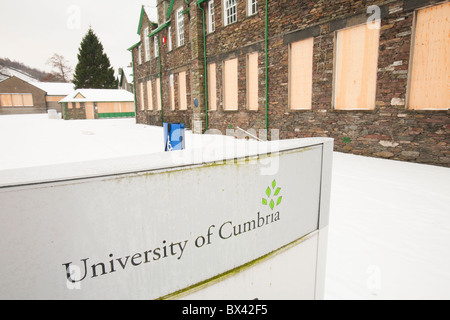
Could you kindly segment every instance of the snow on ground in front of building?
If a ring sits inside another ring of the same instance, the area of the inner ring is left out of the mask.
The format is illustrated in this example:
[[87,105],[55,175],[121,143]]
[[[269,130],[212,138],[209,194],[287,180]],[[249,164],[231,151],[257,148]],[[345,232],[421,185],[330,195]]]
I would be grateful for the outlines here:
[[40,115],[24,115],[0,116],[0,150],[2,150],[0,160],[0,170],[20,168],[24,167],[104,159],[162,152],[164,150],[162,146],[163,132],[161,128],[141,125],[137,125],[134,118],[129,119],[87,120],[49,120],[46,114]]
[[440,167],[335,153],[334,156],[328,250],[328,257],[325,298],[332,299],[450,299],[450,169]]
[[[336,153],[334,157],[325,295],[325,299],[450,299],[450,170],[446,168]],[[134,119],[88,120],[65,121],[61,120],[49,120],[47,115],[0,116],[0,170],[140,155],[163,151],[163,135],[162,128],[136,124]],[[202,139],[188,131],[186,135],[186,145],[195,146]]]

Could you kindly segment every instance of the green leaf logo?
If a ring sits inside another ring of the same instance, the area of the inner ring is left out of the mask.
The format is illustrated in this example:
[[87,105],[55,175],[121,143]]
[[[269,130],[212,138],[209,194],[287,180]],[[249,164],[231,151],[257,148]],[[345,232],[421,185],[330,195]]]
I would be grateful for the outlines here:
[[267,198],[262,198],[262,204],[265,205],[269,205],[269,206],[272,211],[275,207],[280,205],[283,197],[279,195],[281,191],[281,187],[277,187],[276,180],[272,180],[274,181],[271,184],[271,186],[267,187],[265,194],[266,194]]

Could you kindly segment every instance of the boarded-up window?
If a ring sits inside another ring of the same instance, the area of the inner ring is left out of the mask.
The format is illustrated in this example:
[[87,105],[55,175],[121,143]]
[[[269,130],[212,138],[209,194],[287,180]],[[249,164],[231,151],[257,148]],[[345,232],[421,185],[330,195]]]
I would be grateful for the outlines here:
[[224,62],[224,110],[238,110],[238,59],[232,59]]
[[58,102],[65,98],[65,96],[46,96],[46,101],[49,102]]
[[410,89],[409,108],[415,110],[445,110],[450,109],[450,20],[450,3],[446,3],[421,10],[417,13],[415,36],[413,51],[413,56],[412,71],[410,81]]
[[289,55],[289,105],[291,109],[300,110],[311,109],[312,103],[312,82],[313,60],[313,50],[314,38],[309,38],[307,39],[296,42],[290,44]]
[[122,102],[121,105],[121,112],[129,112],[127,113],[133,112],[134,114],[135,110],[135,107],[133,102]]
[[380,20],[374,24],[357,26],[337,32],[336,55],[334,105],[335,109],[342,110],[371,110],[375,108],[378,55],[380,28]]
[[31,106],[35,105],[33,103],[33,99],[32,94],[24,94],[23,96],[22,94],[23,100],[23,105],[26,106]]
[[[98,113],[102,114],[103,113],[117,113],[134,112],[134,104],[131,102],[98,102],[97,105],[98,109]],[[94,104],[91,102],[86,103],[86,108],[88,108]],[[88,115],[88,110],[87,113]]]
[[249,110],[258,110],[258,85],[259,87],[258,78],[258,53],[252,53],[247,56],[247,106]]
[[175,93],[174,80],[174,76],[172,73],[169,78],[170,94],[170,100],[171,110],[174,111],[175,109]]
[[15,106],[16,107],[28,106],[33,106],[33,99],[32,94],[0,94],[0,106],[7,107]]
[[148,110],[153,110],[153,97],[152,86],[152,82],[149,80],[146,85],[147,85],[147,91],[148,101],[148,105],[147,103]]
[[140,95],[140,107],[141,111],[144,111],[145,110],[144,97],[144,84],[145,83],[141,82],[139,87]]
[[213,63],[208,65],[208,109],[213,111],[217,110],[217,93],[216,95],[217,89],[216,69],[216,65],[217,64]]
[[186,73],[185,71],[179,73],[179,94],[180,106],[180,110],[187,110],[187,97],[186,78]]
[[23,100],[22,95],[18,94],[13,94],[12,96],[12,100],[13,106],[23,106]]
[[162,109],[161,94],[161,85],[160,78],[157,78],[156,81],[156,95],[157,101],[156,106],[157,104],[157,110],[161,110]]
[[12,98],[10,94],[1,94],[0,96],[0,100],[1,106],[5,107],[12,106]]

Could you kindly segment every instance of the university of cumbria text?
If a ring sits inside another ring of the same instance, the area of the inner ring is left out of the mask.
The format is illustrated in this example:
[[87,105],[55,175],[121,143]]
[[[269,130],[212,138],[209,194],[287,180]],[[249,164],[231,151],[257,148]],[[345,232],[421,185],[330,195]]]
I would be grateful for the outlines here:
[[255,218],[240,224],[236,224],[231,221],[227,221],[219,225],[213,225],[209,226],[206,232],[192,240],[174,241],[171,242],[164,240],[157,246],[152,249],[139,252],[121,257],[117,257],[112,253],[103,261],[92,263],[92,259],[88,258],[80,259],[81,264],[76,265],[72,262],[68,262],[63,264],[68,282],[73,283],[80,282],[88,278],[95,278],[111,274],[129,269],[133,267],[137,267],[169,259],[180,260],[185,256],[188,247],[192,247],[198,249],[212,244],[215,239],[225,240],[240,236],[249,232],[255,232],[264,227],[280,221],[280,211],[266,215],[261,215],[259,211]]

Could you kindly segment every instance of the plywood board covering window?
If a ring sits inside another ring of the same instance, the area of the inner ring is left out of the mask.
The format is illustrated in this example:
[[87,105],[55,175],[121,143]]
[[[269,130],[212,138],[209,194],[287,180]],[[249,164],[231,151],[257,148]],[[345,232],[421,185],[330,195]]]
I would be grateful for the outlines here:
[[22,94],[23,102],[23,106],[33,106],[33,99],[32,94],[24,94],[23,96]]
[[380,21],[377,21],[375,25],[362,25],[339,31],[337,34],[335,77],[335,98],[334,107],[338,110],[371,110],[375,108],[378,55],[380,28]]
[[208,65],[208,105],[209,105],[208,109],[213,111],[217,110],[217,93],[216,95],[217,89],[216,69],[216,65],[217,64],[213,63]]
[[179,110],[187,110],[187,97],[186,78],[186,72],[184,71],[179,73],[179,104],[180,102]]
[[175,93],[174,80],[174,76],[172,73],[169,78],[170,94],[170,102],[171,110],[174,111],[175,109]]
[[152,83],[149,79],[149,81],[147,81],[147,88],[148,104],[148,110],[153,110],[153,96]]
[[258,110],[258,85],[259,87],[258,78],[258,53],[252,53],[247,56],[247,106],[249,110]]
[[238,110],[238,59],[232,59],[224,62],[224,109],[229,111]]
[[[98,113],[119,113],[130,112],[134,112],[133,107],[134,107],[132,102],[98,102],[97,105],[98,109]],[[87,108],[92,105],[93,107],[93,102],[90,102],[86,103],[86,108]]]
[[410,89],[409,108],[415,110],[446,110],[450,109],[450,20],[450,3],[448,2],[443,4],[419,10],[417,14],[413,54],[412,70],[410,80]]
[[296,110],[304,110],[311,109],[312,105],[312,87],[313,57],[314,38],[310,38],[296,42],[291,43],[289,53],[289,104],[291,109]]
[[0,94],[0,106],[5,107],[21,107],[25,106],[28,107],[33,106],[33,99],[32,94]]
[[160,78],[157,78],[156,81],[156,90],[157,106],[157,110],[159,110],[159,112],[162,108],[161,95],[161,85]]
[[66,97],[64,96],[46,96],[46,101],[49,102],[58,102]]
[[144,111],[145,110],[144,97],[144,84],[145,83],[141,82],[139,87],[140,95],[140,105],[141,111]]
[[5,107],[12,106],[12,98],[10,94],[1,94],[0,96],[0,100],[1,106]]

